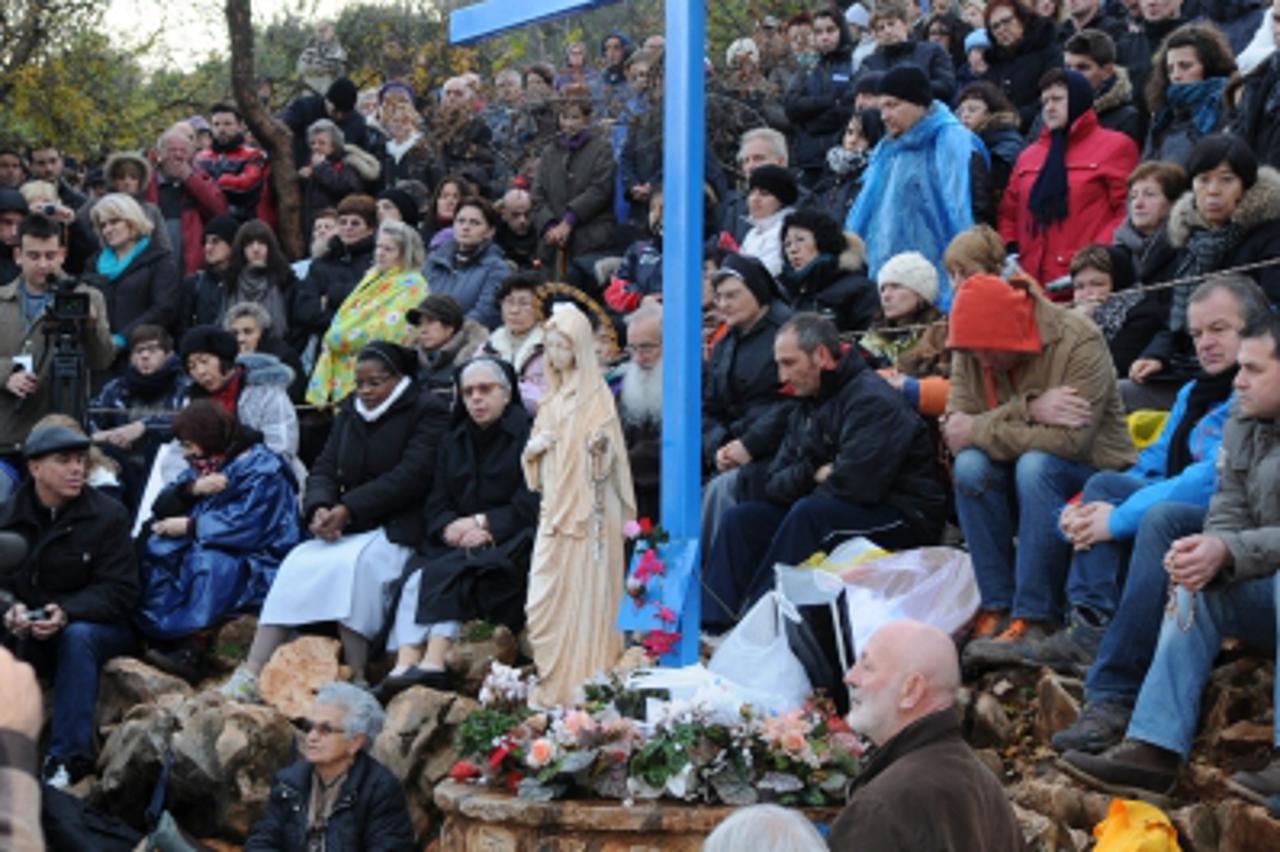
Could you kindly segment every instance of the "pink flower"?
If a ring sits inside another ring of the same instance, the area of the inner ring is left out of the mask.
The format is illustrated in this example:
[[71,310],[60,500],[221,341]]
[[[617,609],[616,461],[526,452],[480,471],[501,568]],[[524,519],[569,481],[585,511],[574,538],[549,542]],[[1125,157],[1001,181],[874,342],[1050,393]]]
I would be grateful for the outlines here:
[[584,733],[590,733],[595,729],[595,725],[589,714],[580,710],[575,710],[567,714],[564,719],[564,729],[575,737],[581,736]]
[[624,536],[629,539],[634,539],[641,534],[641,526],[636,520],[628,520],[623,527]]
[[674,624],[678,619],[676,613],[670,608],[664,605],[659,604],[657,607],[656,616],[659,621],[669,624]]
[[663,656],[671,652],[680,640],[681,634],[677,632],[673,632],[657,630],[651,630],[645,636],[641,643],[649,657],[656,658]]
[[655,550],[649,549],[642,554],[636,569],[635,576],[647,579],[651,576],[662,576],[665,570],[665,565],[658,557]]
[[804,751],[807,744],[805,737],[797,731],[788,731],[782,735],[779,741],[781,748],[791,754],[799,754]]
[[526,763],[533,768],[543,768],[554,759],[556,748],[552,741],[544,737],[535,740],[530,744],[526,758]]

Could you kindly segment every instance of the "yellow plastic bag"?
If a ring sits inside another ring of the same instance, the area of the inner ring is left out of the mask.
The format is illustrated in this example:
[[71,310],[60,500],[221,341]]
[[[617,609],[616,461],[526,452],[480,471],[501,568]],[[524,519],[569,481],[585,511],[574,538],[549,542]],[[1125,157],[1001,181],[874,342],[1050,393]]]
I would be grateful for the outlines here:
[[1131,439],[1135,447],[1140,450],[1155,442],[1159,436],[1168,417],[1169,412],[1161,410],[1143,410],[1133,411],[1125,417]]
[[1093,835],[1098,841],[1094,852],[1181,852],[1177,839],[1177,834],[1168,817],[1158,808],[1145,802],[1134,800],[1113,799],[1109,806],[1107,817],[1093,828]]

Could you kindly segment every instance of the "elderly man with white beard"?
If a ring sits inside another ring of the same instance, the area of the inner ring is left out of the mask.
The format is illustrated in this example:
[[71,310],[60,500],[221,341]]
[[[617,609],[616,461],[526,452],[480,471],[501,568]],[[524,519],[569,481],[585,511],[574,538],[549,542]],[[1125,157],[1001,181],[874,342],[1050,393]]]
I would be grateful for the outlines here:
[[858,662],[845,677],[854,694],[848,721],[852,729],[868,738],[875,747],[864,769],[850,786],[848,803],[831,828],[829,848],[877,852],[923,849],[957,852],[979,849],[988,852],[1021,852],[1025,848],[1020,827],[999,781],[975,756],[961,736],[956,697],[961,681],[958,656],[952,639],[935,626],[904,620],[887,623],[875,631],[862,649]]
[[618,408],[630,463],[637,504],[637,515],[657,521],[660,504],[659,497],[662,397],[662,309],[660,304],[651,301],[644,304],[627,318],[627,352],[630,357],[623,367],[623,376],[618,396]]

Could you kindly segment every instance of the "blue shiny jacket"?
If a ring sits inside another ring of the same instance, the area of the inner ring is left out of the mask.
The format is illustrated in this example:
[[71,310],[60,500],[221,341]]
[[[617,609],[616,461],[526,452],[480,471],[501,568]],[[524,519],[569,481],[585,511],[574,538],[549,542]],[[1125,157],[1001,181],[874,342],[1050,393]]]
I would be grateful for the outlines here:
[[[286,553],[301,541],[302,531],[296,484],[287,461],[261,443],[255,443],[226,463],[221,472],[229,479],[225,491],[196,499],[187,514],[194,522],[192,534],[179,538],[150,536],[143,546],[140,559],[143,588],[137,619],[141,631],[153,638],[180,638],[211,625],[227,615],[259,608]],[[189,468],[170,488],[188,490],[196,475]]]
[[1179,422],[1186,414],[1187,402],[1195,380],[1181,387],[1163,428],[1156,441],[1142,450],[1135,465],[1126,473],[1149,483],[1113,509],[1107,524],[1112,537],[1118,540],[1133,538],[1146,511],[1155,504],[1168,501],[1182,502],[1207,508],[1216,485],[1215,463],[1225,427],[1234,399],[1234,395],[1208,411],[1193,427],[1188,437],[1193,461],[1176,476],[1167,477],[1167,463],[1169,444]]

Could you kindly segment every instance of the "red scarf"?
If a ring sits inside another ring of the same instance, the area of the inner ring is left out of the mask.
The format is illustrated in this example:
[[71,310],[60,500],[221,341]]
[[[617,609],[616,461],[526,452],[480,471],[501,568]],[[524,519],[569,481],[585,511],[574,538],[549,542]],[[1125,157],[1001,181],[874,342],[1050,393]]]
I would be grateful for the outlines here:
[[237,365],[223,387],[217,391],[210,394],[209,398],[219,404],[230,414],[235,416],[243,368]]

